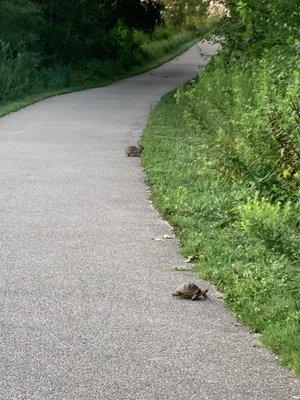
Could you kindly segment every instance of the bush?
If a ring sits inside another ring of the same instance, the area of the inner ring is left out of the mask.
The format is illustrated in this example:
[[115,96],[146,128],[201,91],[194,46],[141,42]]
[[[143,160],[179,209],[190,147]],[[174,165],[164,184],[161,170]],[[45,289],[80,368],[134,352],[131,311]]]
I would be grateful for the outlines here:
[[122,63],[127,71],[131,66],[141,64],[144,54],[142,48],[140,44],[140,37],[137,37],[136,32],[122,23],[120,21],[117,26],[110,32],[109,37],[110,48],[111,54],[110,58],[116,59]]
[[47,86],[55,88],[65,88],[71,85],[71,68],[62,64],[59,65],[56,65],[47,69],[46,71],[48,84]]
[[168,39],[176,34],[176,29],[171,29],[164,25],[158,25],[154,30],[151,35],[151,40],[154,41],[160,41]]
[[228,63],[227,59],[221,56],[198,80],[194,85],[187,90],[181,92],[180,101],[185,103],[185,115],[189,127],[204,138],[205,146],[210,148],[215,158],[216,168],[220,168],[234,180],[246,180],[250,191],[258,191],[263,196],[282,201],[296,197],[299,189],[300,160],[299,121],[300,100],[299,95],[299,72],[297,68],[297,59],[293,46],[287,48],[276,47],[266,52],[260,60],[234,59]]
[[0,41],[0,102],[16,99],[31,91],[37,83],[37,79],[36,70],[39,65],[39,61],[35,55],[26,51],[21,51],[17,53],[13,52],[8,44]]
[[300,210],[300,200],[292,206],[289,201],[282,205],[278,203],[273,204],[264,198],[260,199],[256,195],[254,199],[250,199],[244,204],[238,207],[242,229],[249,235],[262,241],[269,250],[283,255],[292,262],[300,261],[300,236],[296,234],[299,229],[300,223],[299,208]]

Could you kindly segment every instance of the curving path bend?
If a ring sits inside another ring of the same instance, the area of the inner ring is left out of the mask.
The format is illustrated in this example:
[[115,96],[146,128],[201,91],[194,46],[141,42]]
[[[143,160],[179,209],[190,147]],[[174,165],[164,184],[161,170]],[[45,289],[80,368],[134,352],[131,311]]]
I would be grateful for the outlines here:
[[[174,399],[189,400],[284,400],[300,399],[299,383],[294,376],[278,365],[273,354],[259,346],[246,328],[234,324],[234,318],[213,295],[208,302],[179,301],[170,297],[171,290],[189,276],[190,272],[172,272],[169,266],[183,263],[176,240],[155,241],[150,239],[169,232],[170,228],[149,205],[139,160],[124,158],[125,147],[135,142],[142,130],[152,105],[165,93],[194,76],[204,62],[194,46],[183,55],[153,71],[118,82],[106,87],[51,98],[0,119],[0,381],[0,400],[170,400]],[[214,54],[215,46],[207,43],[202,45],[206,53]]]

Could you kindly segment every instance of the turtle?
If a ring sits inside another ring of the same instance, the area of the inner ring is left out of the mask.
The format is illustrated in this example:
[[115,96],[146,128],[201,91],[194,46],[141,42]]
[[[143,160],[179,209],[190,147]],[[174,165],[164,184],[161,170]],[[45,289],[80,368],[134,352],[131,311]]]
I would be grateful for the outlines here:
[[127,157],[140,157],[141,154],[144,148],[139,142],[137,146],[132,145],[128,147],[127,146],[126,153],[125,151]]
[[172,296],[176,296],[193,300],[197,300],[198,299],[202,296],[207,299],[207,295],[208,289],[203,289],[205,290],[200,289],[195,283],[190,282],[186,282],[178,287],[176,291],[172,294]]

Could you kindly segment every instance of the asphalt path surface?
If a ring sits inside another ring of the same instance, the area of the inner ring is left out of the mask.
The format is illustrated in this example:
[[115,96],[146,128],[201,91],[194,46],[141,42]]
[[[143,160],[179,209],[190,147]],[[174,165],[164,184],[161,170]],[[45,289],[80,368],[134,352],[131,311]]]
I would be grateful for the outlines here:
[[[106,87],[54,97],[40,102],[0,119],[0,356],[0,400],[169,400],[173,399],[190,400],[281,400],[300,399],[299,382],[291,373],[278,365],[276,358],[269,350],[262,348],[248,329],[235,323],[235,319],[207,283],[201,282],[202,287],[210,287],[210,298],[206,301],[191,302],[172,298],[170,294],[179,283],[197,278],[189,271],[175,271],[174,266],[188,267],[179,253],[177,239],[153,240],[171,232],[170,226],[160,218],[149,202],[139,159],[124,157],[126,146],[136,143],[152,107],[163,94],[192,78],[205,63],[195,46],[180,57],[150,72],[123,80]],[[205,53],[213,54],[217,47],[208,43],[201,45]]]

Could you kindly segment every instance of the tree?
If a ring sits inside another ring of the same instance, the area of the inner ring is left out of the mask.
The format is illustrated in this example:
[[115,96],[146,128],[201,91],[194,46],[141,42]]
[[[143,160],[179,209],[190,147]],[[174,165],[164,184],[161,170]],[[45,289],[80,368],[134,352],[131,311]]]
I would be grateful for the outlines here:
[[167,25],[176,26],[187,26],[192,25],[194,19],[201,15],[201,14],[205,13],[205,3],[201,0],[191,0],[187,1],[177,0],[162,0],[164,7],[163,16]]
[[18,51],[26,49],[29,50],[36,50],[36,46],[40,36],[43,26],[42,14],[39,6],[28,0],[2,0],[0,3],[0,38],[2,42],[8,44],[11,49]]
[[[160,17],[160,6],[156,1],[152,0],[142,1],[136,0],[52,0],[33,0],[40,8],[42,12],[46,27],[43,38],[44,53],[51,59],[70,60],[74,61],[91,57],[100,58],[111,57],[113,54],[113,42],[117,39],[110,36],[112,31],[121,20],[129,29],[134,28],[142,29],[146,31],[151,31],[159,21]],[[116,30],[113,34],[117,34]]]

